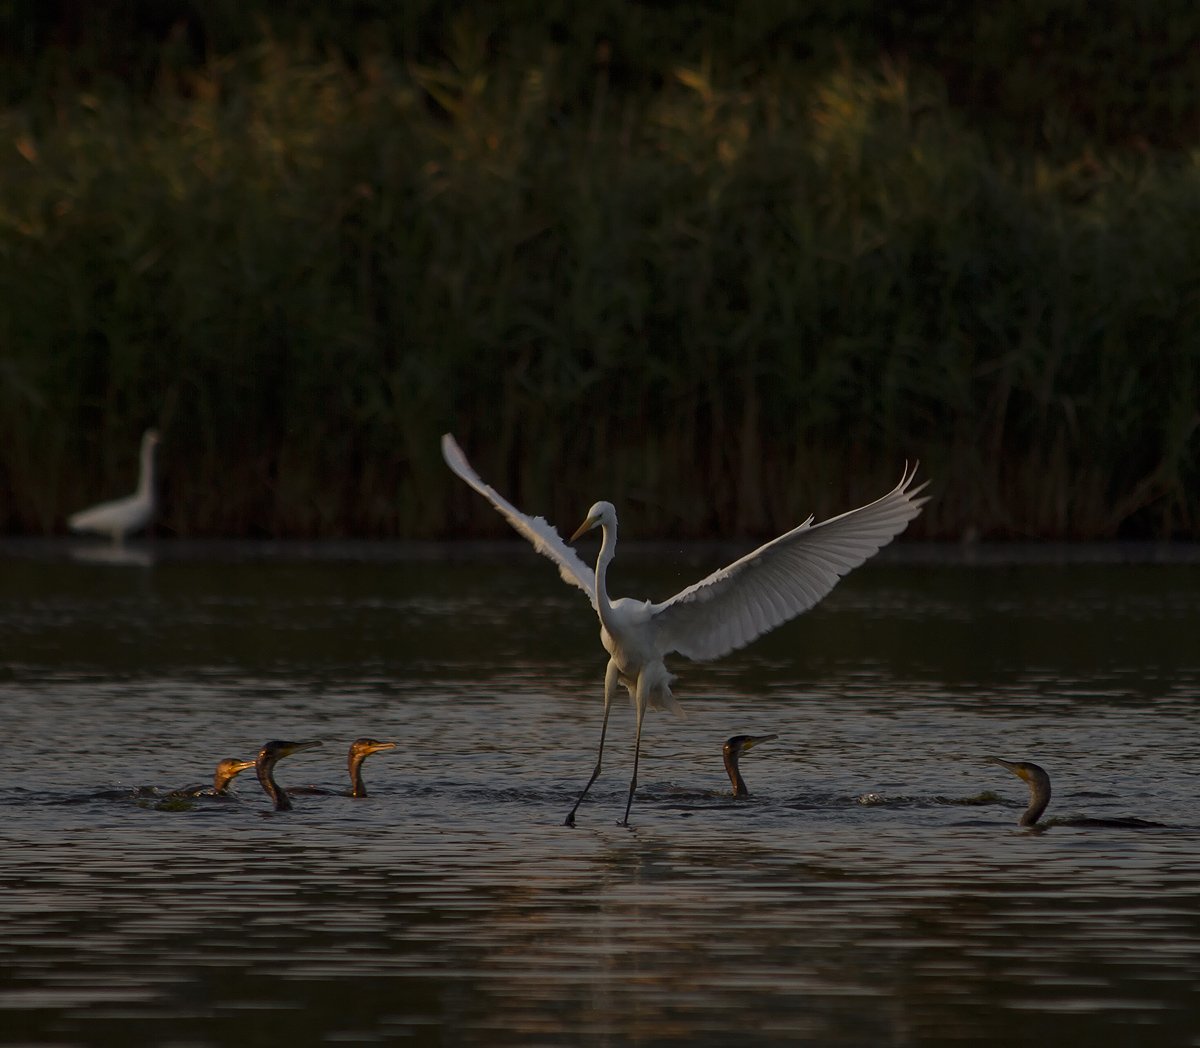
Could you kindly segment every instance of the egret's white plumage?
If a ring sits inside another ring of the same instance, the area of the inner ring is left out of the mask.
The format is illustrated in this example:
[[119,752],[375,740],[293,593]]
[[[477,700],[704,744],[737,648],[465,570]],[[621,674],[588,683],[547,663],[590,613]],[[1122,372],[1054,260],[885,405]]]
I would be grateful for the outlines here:
[[151,428],[144,433],[141,444],[139,477],[136,491],[132,496],[103,503],[76,513],[68,518],[68,525],[72,531],[97,533],[110,536],[115,544],[122,542],[126,535],[142,528],[151,520],[156,508],[154,485],[154,450],[159,441],[158,433]]
[[878,500],[814,525],[812,516],[797,527],[661,603],[608,597],[606,572],[614,556],[617,537],[617,515],[611,502],[595,502],[571,541],[594,527],[602,528],[602,542],[594,573],[543,518],[522,514],[477,475],[450,434],[442,436],[442,453],[450,469],[488,500],[533,547],[556,563],[563,578],[587,593],[600,620],[602,642],[610,657],[605,680],[605,711],[596,769],[566,821],[573,824],[574,812],[599,773],[610,706],[618,685],[624,685],[635,702],[637,717],[634,770],[626,810],[627,821],[636,782],[642,722],[647,706],[679,710],[670,689],[673,679],[662,659],[674,652],[697,661],[715,659],[741,647],[815,605],[849,572],[890,542],[917,516],[926,498],[918,497],[926,484],[912,487],[917,467],[905,469],[896,487]]

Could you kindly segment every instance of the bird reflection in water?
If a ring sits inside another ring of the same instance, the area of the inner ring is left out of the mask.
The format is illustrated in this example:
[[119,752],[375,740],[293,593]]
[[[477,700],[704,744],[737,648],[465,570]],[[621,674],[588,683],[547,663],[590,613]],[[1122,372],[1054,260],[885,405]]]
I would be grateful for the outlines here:
[[85,542],[71,547],[67,552],[73,561],[86,564],[107,566],[149,568],[155,565],[156,557],[150,550],[129,547],[122,544],[116,545],[107,545]]

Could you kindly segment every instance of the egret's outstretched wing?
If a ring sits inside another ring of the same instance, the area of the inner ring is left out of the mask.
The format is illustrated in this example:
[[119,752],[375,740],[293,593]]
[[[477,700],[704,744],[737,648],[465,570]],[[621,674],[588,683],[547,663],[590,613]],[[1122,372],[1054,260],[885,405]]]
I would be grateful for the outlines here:
[[664,654],[674,651],[698,661],[717,658],[746,644],[818,603],[848,573],[901,533],[927,499],[917,497],[926,485],[910,488],[917,468],[906,469],[897,487],[877,501],[814,525],[809,520],[653,608],[658,650]]
[[575,550],[565,544],[555,528],[542,517],[530,517],[520,512],[489,485],[484,482],[472,468],[452,435],[447,433],[442,436],[441,447],[444,459],[451,470],[473,488],[491,502],[517,532],[527,539],[537,551],[555,562],[564,580],[584,590],[595,608],[596,604],[595,572],[581,560]]

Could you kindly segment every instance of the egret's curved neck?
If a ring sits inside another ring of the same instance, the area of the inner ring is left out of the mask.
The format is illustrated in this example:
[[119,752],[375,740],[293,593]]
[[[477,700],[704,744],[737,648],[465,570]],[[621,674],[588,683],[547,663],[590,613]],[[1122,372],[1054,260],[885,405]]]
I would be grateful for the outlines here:
[[148,497],[153,493],[154,471],[154,460],[155,446],[153,441],[146,441],[142,444],[140,459],[140,469],[137,490],[137,495],[141,497]]
[[349,769],[352,788],[351,797],[367,797],[367,791],[362,776],[361,768],[365,755],[354,754],[349,760]]
[[595,567],[597,608],[602,625],[611,633],[610,625],[612,609],[612,604],[607,593],[606,579],[608,566],[614,558],[617,539],[617,524],[615,519],[606,519],[601,523],[602,541]]

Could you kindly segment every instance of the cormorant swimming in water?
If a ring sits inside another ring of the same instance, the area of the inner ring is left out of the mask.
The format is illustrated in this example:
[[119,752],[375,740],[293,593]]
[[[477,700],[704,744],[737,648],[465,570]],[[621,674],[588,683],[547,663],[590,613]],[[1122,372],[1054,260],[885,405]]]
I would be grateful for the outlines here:
[[256,761],[227,758],[217,762],[212,786],[198,785],[172,791],[169,796],[175,798],[211,796],[226,796],[228,787],[232,780],[243,771],[255,766]]
[[265,743],[259,751],[255,763],[257,776],[265,792],[271,797],[276,811],[289,811],[292,807],[286,791],[278,785],[274,778],[274,767],[279,760],[296,752],[322,745],[320,741],[293,742],[276,740]]
[[1007,769],[1027,783],[1030,791],[1030,804],[1018,821],[1021,826],[1042,829],[1050,825],[1085,826],[1116,828],[1163,828],[1166,824],[1135,818],[1106,818],[1084,817],[1055,818],[1048,824],[1038,825],[1038,821],[1048,805],[1051,797],[1050,777],[1043,768],[1030,762],[1011,762],[994,756],[986,758],[991,762]]
[[291,788],[290,792],[294,794],[330,794],[339,793],[357,798],[367,797],[367,791],[363,780],[361,767],[367,756],[379,751],[396,748],[397,742],[382,742],[366,736],[352,742],[348,754],[348,766],[351,788],[348,792],[315,786],[304,786]]
[[1028,762],[1013,762],[992,756],[987,759],[993,763],[1005,768],[1028,784],[1030,793],[1030,804],[1019,820],[1019,825],[1028,827],[1036,824],[1048,805],[1051,797],[1051,788],[1049,774],[1038,765]]
[[749,797],[750,792],[740,772],[738,763],[742,754],[758,744],[776,739],[776,734],[761,736],[738,735],[728,739],[723,746],[723,756],[725,768],[733,787],[733,794],[735,798]]
[[381,742],[371,738],[364,737],[358,739],[351,745],[348,755],[348,768],[352,786],[350,795],[357,798],[366,797],[367,793],[362,777],[361,766],[366,757],[378,751],[395,748],[397,744],[393,742]]

